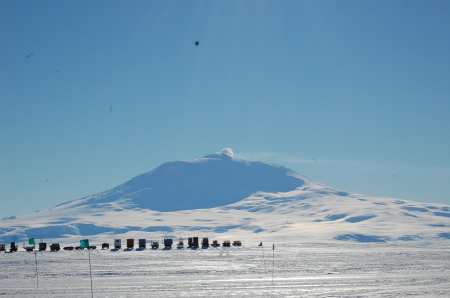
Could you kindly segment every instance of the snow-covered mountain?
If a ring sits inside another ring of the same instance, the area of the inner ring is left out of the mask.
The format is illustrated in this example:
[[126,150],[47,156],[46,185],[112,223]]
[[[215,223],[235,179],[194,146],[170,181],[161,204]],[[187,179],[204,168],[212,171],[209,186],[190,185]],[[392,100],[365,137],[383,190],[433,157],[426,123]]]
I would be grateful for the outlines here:
[[50,209],[28,215],[6,218],[0,221],[0,244],[12,241],[23,241],[28,238],[41,238],[68,244],[75,243],[83,236],[99,242],[111,242],[113,238],[135,238],[158,239],[165,237],[193,236],[243,239],[271,239],[285,242],[326,241],[391,242],[450,245],[450,205],[433,204],[388,198],[370,197],[338,190],[313,181],[281,166],[255,161],[249,161],[233,158],[231,149],[227,148],[221,152],[198,159],[164,163],[153,171],[137,176],[125,183],[107,191],[63,204]]
[[222,206],[237,202],[259,191],[272,192],[284,192],[293,190],[303,185],[305,180],[294,172],[284,167],[256,161],[246,161],[233,158],[229,155],[222,153],[218,153],[205,156],[200,159],[169,162],[163,164],[152,171],[137,176],[125,183],[110,190],[69,203],[70,207],[87,205],[94,206],[106,206],[120,199],[125,199],[136,208],[149,209],[163,212],[210,208]]

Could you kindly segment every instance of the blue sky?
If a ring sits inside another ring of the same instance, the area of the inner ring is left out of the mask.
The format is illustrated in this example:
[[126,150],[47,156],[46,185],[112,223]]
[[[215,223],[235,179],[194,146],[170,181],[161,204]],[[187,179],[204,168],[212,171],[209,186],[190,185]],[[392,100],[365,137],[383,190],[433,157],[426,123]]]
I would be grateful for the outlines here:
[[227,147],[233,148],[236,157],[278,163],[312,179],[343,190],[374,196],[385,196],[418,201],[450,204],[450,12],[450,1],[266,1],[262,0],[248,1],[166,1],[42,1],[0,0],[0,217],[30,213],[114,187],[167,161],[199,158]]

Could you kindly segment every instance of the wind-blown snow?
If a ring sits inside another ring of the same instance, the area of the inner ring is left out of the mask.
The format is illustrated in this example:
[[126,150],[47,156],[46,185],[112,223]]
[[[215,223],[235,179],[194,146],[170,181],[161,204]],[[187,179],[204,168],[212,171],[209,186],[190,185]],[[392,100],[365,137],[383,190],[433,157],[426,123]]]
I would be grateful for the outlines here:
[[[300,244],[285,244],[280,242],[264,242],[262,247],[258,246],[260,242],[245,242],[243,247],[196,249],[147,250],[91,251],[69,251],[29,253],[25,252],[0,254],[0,296],[12,297],[92,297],[139,297],[225,297],[229,296],[246,297],[447,297],[450,290],[450,261],[448,249],[431,247],[403,246],[380,243],[304,243],[299,238]],[[276,244],[272,251],[272,243]]]

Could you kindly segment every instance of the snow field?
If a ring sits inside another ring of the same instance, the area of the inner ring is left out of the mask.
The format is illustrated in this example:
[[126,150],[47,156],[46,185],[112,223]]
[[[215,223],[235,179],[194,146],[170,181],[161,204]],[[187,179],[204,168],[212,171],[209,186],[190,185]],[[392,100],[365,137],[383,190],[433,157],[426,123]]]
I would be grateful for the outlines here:
[[[400,297],[411,295],[422,297],[447,297],[450,290],[450,252],[448,248],[412,247],[383,244],[357,244],[353,243],[309,244],[277,244],[273,252],[272,245],[264,244],[264,260],[261,246],[227,248],[152,250],[96,250],[90,251],[94,297],[152,297],[163,295],[171,297],[240,296],[265,297],[272,296],[295,297]],[[0,253],[1,266],[0,277],[0,296],[11,297],[91,297],[89,266],[89,251],[37,252],[38,276],[38,286],[36,275],[35,252]]]

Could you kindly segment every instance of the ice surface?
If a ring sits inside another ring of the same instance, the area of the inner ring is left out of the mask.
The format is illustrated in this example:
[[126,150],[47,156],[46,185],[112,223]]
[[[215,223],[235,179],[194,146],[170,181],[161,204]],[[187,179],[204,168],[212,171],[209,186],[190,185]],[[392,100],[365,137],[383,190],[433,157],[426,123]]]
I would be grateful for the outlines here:
[[[155,297],[159,296],[178,297],[234,296],[261,297],[401,297],[409,296],[424,297],[447,297],[450,292],[450,249],[386,244],[311,243],[291,244],[276,243],[274,251],[271,243],[264,243],[263,249],[256,243],[244,243],[242,247],[195,249],[186,249],[127,251],[94,250],[90,252],[93,291],[94,297]],[[78,251],[38,252],[36,256],[37,261],[38,279],[36,275],[35,254],[26,252],[0,253],[0,296],[11,297],[91,297],[91,286],[88,250]]]

